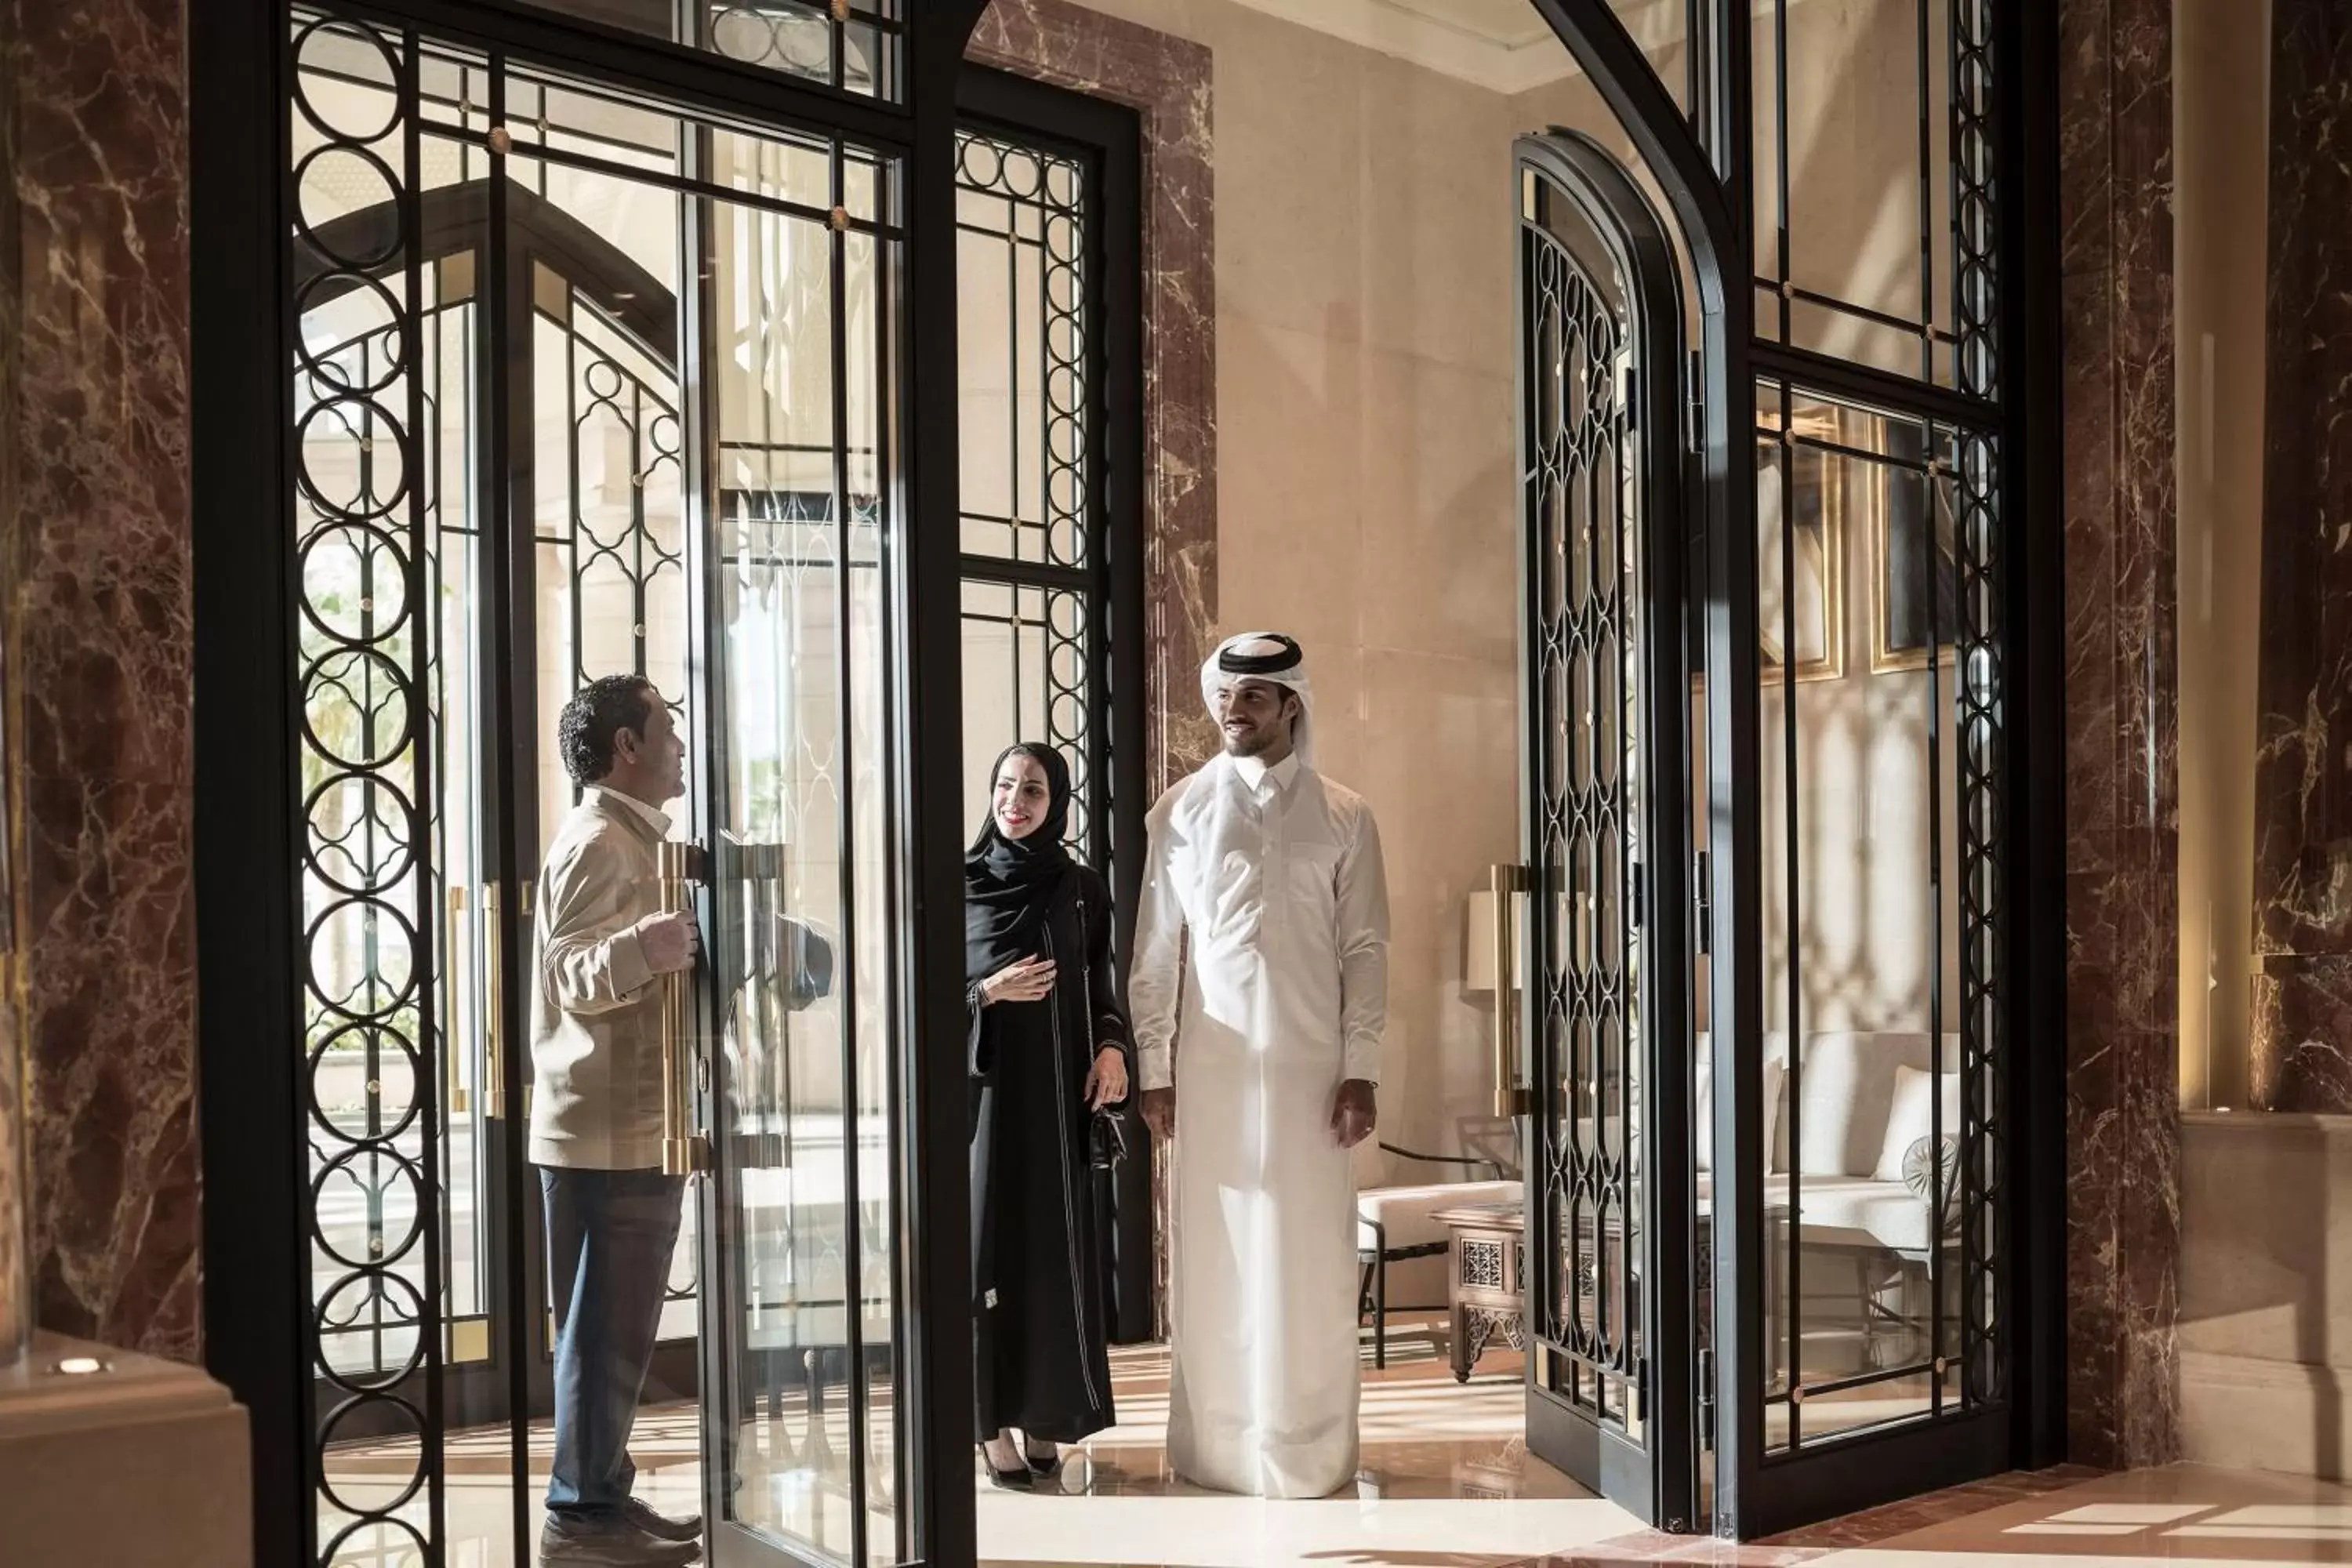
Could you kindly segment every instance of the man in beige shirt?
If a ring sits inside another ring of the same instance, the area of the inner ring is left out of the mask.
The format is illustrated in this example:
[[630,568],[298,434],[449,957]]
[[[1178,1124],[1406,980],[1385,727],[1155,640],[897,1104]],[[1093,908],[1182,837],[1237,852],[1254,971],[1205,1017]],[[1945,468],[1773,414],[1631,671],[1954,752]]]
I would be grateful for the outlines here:
[[583,797],[564,818],[543,858],[537,905],[530,1159],[541,1168],[555,1321],[555,1447],[541,1547],[542,1563],[632,1568],[692,1563],[699,1557],[700,1519],[666,1519],[635,1498],[628,1440],[654,1346],[681,1213],[684,1180],[661,1172],[660,976],[691,968],[699,946],[693,917],[661,910],[656,851],[671,826],[661,807],[684,794],[684,747],[660,694],[642,677],[599,679],[568,702],[559,721],[558,750]]

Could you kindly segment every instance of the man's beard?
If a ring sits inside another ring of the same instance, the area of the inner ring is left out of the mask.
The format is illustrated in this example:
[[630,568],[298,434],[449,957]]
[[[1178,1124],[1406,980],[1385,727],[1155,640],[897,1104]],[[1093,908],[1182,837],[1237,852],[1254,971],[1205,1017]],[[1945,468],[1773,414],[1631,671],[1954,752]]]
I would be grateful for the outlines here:
[[1237,758],[1250,758],[1261,755],[1272,747],[1275,738],[1271,732],[1263,729],[1254,729],[1242,734],[1225,733],[1224,747],[1227,753]]

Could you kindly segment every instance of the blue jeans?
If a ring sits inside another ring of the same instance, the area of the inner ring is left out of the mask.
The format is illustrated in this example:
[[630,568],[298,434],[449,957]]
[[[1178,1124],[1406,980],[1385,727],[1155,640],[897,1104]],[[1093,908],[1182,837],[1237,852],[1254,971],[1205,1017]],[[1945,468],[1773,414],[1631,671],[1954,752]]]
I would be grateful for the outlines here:
[[585,1519],[611,1514],[630,1498],[635,1471],[626,1448],[656,1336],[672,1253],[679,1226],[684,1180],[655,1170],[613,1171],[541,1167],[557,1338],[553,1366],[555,1447],[546,1505],[551,1513]]

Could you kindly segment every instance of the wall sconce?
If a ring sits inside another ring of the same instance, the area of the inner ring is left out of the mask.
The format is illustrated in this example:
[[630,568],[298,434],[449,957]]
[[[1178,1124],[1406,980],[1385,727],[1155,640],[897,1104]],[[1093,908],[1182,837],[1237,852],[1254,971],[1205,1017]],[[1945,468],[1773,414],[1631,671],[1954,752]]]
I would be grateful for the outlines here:
[[[1465,991],[1473,994],[1491,994],[1495,988],[1494,916],[1494,893],[1483,888],[1467,895],[1463,975]],[[1525,893],[1514,894],[1516,929],[1524,933],[1528,929]],[[1514,989],[1524,984],[1524,942],[1514,949]]]

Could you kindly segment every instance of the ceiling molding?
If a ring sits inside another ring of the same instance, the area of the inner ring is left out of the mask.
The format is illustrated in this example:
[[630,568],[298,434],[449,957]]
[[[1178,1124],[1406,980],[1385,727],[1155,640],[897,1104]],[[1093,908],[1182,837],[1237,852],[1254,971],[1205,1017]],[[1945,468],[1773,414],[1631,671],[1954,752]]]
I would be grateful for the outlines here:
[[1491,15],[1503,9],[1489,3],[1487,26],[1442,18],[1430,13],[1445,0],[1239,0],[1250,8],[1497,92],[1517,94],[1573,75],[1575,65],[1527,0],[1517,0],[1528,26],[1506,31],[1491,26]]
[[[1237,0],[1257,11],[1496,92],[1516,95],[1577,76],[1581,70],[1528,0]],[[1686,8],[1682,0],[1621,0],[1613,7],[1642,51],[1652,56],[1683,40]],[[1769,9],[1773,0],[1750,0],[1757,9]]]

